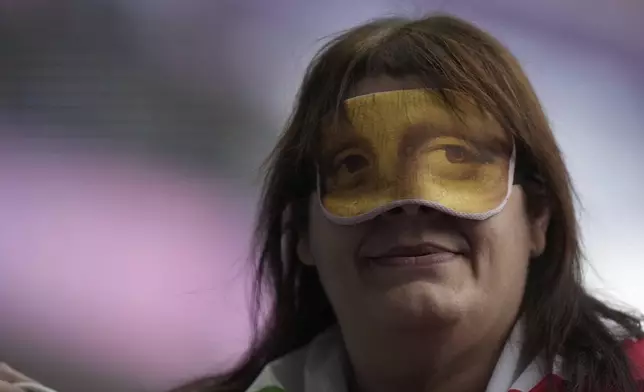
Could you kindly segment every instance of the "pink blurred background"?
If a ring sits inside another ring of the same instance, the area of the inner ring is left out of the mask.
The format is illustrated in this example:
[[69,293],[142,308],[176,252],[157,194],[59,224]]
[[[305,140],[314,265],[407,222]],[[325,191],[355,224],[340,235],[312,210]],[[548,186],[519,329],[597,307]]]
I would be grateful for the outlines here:
[[253,201],[227,188],[224,182],[187,174],[161,164],[95,150],[82,152],[49,141],[25,143],[5,140],[0,151],[0,211],[4,223],[0,231],[0,304],[2,311],[0,339],[17,361],[29,363],[31,357],[49,367],[63,366],[72,378],[77,364],[120,376],[156,388],[157,380],[166,382],[226,366],[247,343],[248,323],[246,310],[249,245]]
[[393,15],[417,16],[430,11],[451,12],[473,21],[495,34],[515,52],[531,77],[549,115],[582,198],[580,217],[589,261],[587,284],[599,294],[644,312],[644,289],[638,284],[644,269],[641,257],[643,173],[644,70],[644,2],[631,0],[512,1],[506,0],[416,1],[412,0],[342,1],[187,1],[7,0],[0,2],[0,290],[0,358],[62,391],[160,391],[178,382],[228,367],[248,343],[248,297],[252,259],[250,240],[261,177],[258,168],[274,144],[289,111],[307,62],[330,34],[375,17]]

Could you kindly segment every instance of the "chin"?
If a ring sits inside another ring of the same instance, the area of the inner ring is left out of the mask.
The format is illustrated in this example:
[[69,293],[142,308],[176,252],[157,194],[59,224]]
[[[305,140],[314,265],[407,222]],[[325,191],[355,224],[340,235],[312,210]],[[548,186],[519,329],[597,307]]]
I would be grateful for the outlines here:
[[404,285],[391,288],[385,292],[374,307],[377,312],[376,318],[389,325],[406,329],[415,327],[444,326],[456,323],[472,311],[478,308],[480,297],[466,290],[424,282],[411,282]]

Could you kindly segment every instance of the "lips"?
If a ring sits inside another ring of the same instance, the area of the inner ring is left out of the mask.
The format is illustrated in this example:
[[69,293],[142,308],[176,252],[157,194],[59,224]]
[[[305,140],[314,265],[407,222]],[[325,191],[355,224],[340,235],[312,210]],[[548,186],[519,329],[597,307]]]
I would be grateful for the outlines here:
[[419,257],[428,255],[448,253],[455,254],[457,252],[429,243],[420,244],[411,246],[394,246],[382,254],[370,258],[374,259],[387,258]]
[[379,254],[365,258],[371,266],[392,267],[425,267],[452,260],[461,253],[460,252],[437,245],[433,243],[420,243],[422,244],[400,246],[400,245],[394,246]]

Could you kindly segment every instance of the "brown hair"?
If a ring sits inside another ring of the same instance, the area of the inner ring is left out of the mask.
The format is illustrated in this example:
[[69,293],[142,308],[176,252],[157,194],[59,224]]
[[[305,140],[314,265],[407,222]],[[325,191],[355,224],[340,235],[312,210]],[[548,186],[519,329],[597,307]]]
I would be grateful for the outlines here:
[[[269,362],[308,343],[311,339],[336,321],[315,270],[300,263],[292,247],[285,261],[281,256],[282,211],[290,204],[294,204],[294,220],[297,225],[306,224],[306,200],[314,189],[314,165],[320,124],[324,116],[338,111],[352,86],[366,77],[385,75],[392,77],[415,77],[422,84],[432,88],[456,90],[470,95],[513,136],[517,147],[518,171],[525,174],[523,185],[528,196],[528,209],[533,210],[543,203],[548,203],[552,213],[545,252],[530,265],[522,307],[528,337],[523,354],[530,358],[542,353],[551,364],[557,354],[562,356],[570,374],[570,390],[605,390],[636,391],[635,382],[630,373],[628,360],[620,345],[623,339],[642,336],[640,320],[607,305],[589,294],[582,286],[580,241],[574,207],[574,195],[569,175],[538,98],[517,61],[497,40],[475,26],[454,17],[437,15],[416,20],[390,18],[373,21],[344,32],[324,47],[311,64],[304,79],[293,115],[269,160],[256,234],[259,259],[256,272],[256,315],[268,287],[273,303],[262,331],[258,332],[245,358],[235,369],[221,376],[196,382],[177,390],[188,392],[243,392]],[[623,333],[618,337],[607,327],[605,320],[616,324]]]

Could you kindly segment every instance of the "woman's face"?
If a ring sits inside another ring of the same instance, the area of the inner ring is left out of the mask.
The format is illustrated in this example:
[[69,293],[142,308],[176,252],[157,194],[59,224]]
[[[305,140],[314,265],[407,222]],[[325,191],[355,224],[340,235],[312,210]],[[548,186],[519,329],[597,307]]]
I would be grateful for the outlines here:
[[[392,210],[371,220],[351,226],[334,224],[326,218],[316,195],[310,197],[308,229],[298,234],[298,255],[301,261],[317,269],[322,283],[343,328],[365,328],[392,327],[405,329],[429,325],[461,323],[483,328],[497,322],[509,322],[515,318],[522,299],[529,259],[543,251],[549,216],[547,210],[535,217],[527,214],[525,194],[520,186],[514,185],[508,202],[500,213],[486,220],[479,221],[457,218],[426,207],[404,207]],[[440,262],[416,264],[389,263],[387,258],[393,248],[399,248],[405,251],[429,247],[441,250]],[[366,80],[359,84],[354,95],[409,88],[411,82],[384,78]]]

